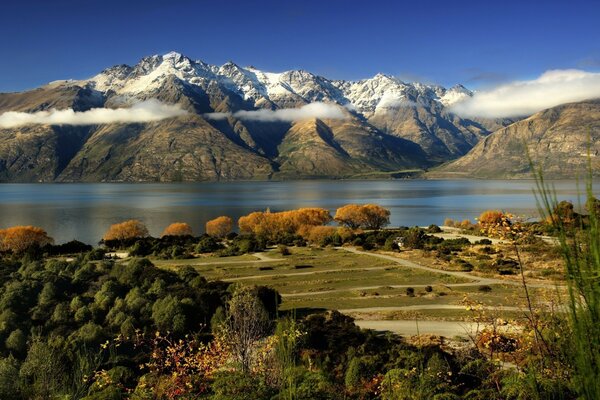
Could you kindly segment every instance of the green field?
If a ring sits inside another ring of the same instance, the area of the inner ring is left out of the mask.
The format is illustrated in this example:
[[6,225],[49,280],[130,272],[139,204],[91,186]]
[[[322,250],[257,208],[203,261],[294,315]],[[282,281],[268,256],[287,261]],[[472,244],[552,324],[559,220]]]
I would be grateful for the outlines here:
[[[428,318],[465,318],[472,314],[464,308],[464,297],[482,303],[500,315],[517,314],[516,308],[525,306],[524,292],[520,286],[496,283],[489,285],[492,291],[481,292],[477,275],[461,277],[403,266],[392,260],[382,259],[369,254],[356,254],[342,249],[301,247],[291,249],[291,255],[283,256],[275,249],[258,254],[235,257],[206,257],[189,260],[155,260],[156,264],[164,268],[174,269],[186,265],[194,266],[206,279],[231,281],[251,285],[265,285],[277,289],[283,296],[282,310],[300,309],[336,309],[359,315],[374,314],[386,319],[391,315],[412,315],[421,314]],[[409,287],[415,291],[411,294],[406,292]],[[430,290],[426,290],[426,286],[431,286]]]

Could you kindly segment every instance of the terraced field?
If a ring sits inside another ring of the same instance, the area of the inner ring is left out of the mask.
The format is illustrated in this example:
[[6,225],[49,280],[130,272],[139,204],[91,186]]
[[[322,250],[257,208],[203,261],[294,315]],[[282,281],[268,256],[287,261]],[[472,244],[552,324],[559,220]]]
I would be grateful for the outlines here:
[[[379,326],[388,328],[398,326],[400,334],[414,320],[444,320],[453,322],[452,327],[461,326],[460,321],[472,321],[475,312],[466,308],[465,299],[481,303],[480,311],[511,319],[522,317],[527,302],[520,281],[482,276],[467,272],[442,271],[429,266],[400,258],[394,255],[360,251],[352,248],[319,248],[303,247],[290,249],[292,254],[283,257],[276,249],[252,255],[225,258],[209,257],[190,260],[156,261],[165,268],[176,268],[186,265],[193,265],[207,279],[216,279],[252,285],[266,285],[277,289],[283,296],[282,310],[336,309],[356,317],[358,323],[368,327]],[[531,283],[530,291],[536,292],[556,290],[553,283]],[[426,324],[429,330],[438,325],[440,332],[447,332],[448,324],[441,322],[437,324]],[[392,322],[378,324],[377,321],[396,321],[396,325]]]

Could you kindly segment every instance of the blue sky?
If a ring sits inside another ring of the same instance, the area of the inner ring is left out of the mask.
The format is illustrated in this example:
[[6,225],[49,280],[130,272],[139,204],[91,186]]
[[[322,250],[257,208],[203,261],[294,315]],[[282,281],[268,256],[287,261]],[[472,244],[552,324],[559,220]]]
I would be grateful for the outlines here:
[[128,1],[96,0],[14,1],[4,0],[0,7],[0,91],[14,91],[32,88],[56,79],[88,77],[111,65],[123,63],[134,64],[143,56],[177,51],[212,64],[221,64],[229,60],[271,71],[301,68],[332,78],[345,79],[361,79],[382,72],[410,81],[434,82],[448,86],[460,82],[471,88],[491,86],[505,81],[533,78],[550,69],[577,68],[592,71],[600,71],[600,1],[409,1],[350,0],[256,1],[219,0],[207,1]]

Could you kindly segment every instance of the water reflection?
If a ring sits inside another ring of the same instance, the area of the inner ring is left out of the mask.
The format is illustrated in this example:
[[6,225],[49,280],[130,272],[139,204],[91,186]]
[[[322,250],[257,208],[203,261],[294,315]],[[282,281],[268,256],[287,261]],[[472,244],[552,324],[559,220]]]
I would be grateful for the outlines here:
[[[411,180],[407,181],[307,181],[285,182],[239,182],[231,183],[171,184],[0,184],[0,226],[27,225],[42,226],[59,242],[75,239],[90,243],[96,243],[110,224],[131,218],[140,219],[146,223],[152,235],[159,235],[169,223],[177,221],[188,222],[198,233],[202,232],[205,222],[220,215],[229,215],[235,219],[252,211],[270,209],[274,211],[310,206],[324,207],[333,211],[339,206],[350,203],[377,203],[390,209],[392,226],[439,224],[447,217],[460,220],[474,218],[484,209],[497,208],[525,215],[536,216],[536,205],[533,193],[534,181],[426,181]],[[577,187],[574,181],[555,181],[558,198],[577,202]]]

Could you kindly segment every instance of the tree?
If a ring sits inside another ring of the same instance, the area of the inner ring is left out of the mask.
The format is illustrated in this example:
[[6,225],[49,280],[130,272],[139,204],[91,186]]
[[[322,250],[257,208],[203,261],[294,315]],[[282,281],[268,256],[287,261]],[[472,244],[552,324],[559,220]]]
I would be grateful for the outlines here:
[[6,340],[5,345],[7,349],[13,351],[17,354],[23,353],[26,349],[27,342],[27,338],[21,329],[17,329],[12,332]]
[[350,204],[337,209],[334,219],[338,223],[351,229],[356,229],[361,228],[374,230],[378,230],[389,224],[390,211],[378,205],[374,204],[359,205],[355,204]]
[[335,227],[329,226],[309,226],[306,230],[302,232],[302,235],[308,242],[322,246],[329,244],[330,240],[337,230]]
[[0,358],[0,399],[18,399],[22,398],[20,394],[19,385],[19,363],[12,355],[7,358]]
[[297,210],[289,211],[291,219],[295,224],[296,231],[300,227],[305,225],[314,226],[324,225],[330,222],[332,218],[328,210],[321,208],[301,208]]
[[479,219],[478,217],[478,222],[481,227],[485,227],[496,226],[502,223],[504,215],[503,211],[495,210],[486,210],[480,214]]
[[239,363],[243,372],[249,372],[259,340],[266,335],[269,324],[269,320],[268,315],[254,289],[250,287],[237,287],[228,303],[226,323],[221,326],[224,328],[224,335],[231,349],[233,355]]
[[26,358],[20,368],[20,376],[24,381],[24,388],[27,393],[27,398],[44,399],[56,398],[65,384],[67,364],[62,356],[60,351],[38,337],[34,337],[31,342]]
[[226,216],[221,216],[207,222],[206,225],[206,233],[211,236],[221,238],[227,235],[232,230],[233,226],[233,221],[230,217]]
[[163,298],[156,300],[152,307],[152,317],[158,329],[162,331],[171,331],[176,333],[180,333],[184,332],[186,325],[186,317],[183,308],[182,303],[178,298],[171,295],[168,295]]
[[54,241],[42,228],[30,226],[16,226],[1,230],[0,231],[0,251],[11,251],[15,253],[22,253],[33,247],[42,247],[49,244],[52,244]]
[[378,230],[389,224],[390,211],[378,205],[374,204],[365,204],[361,209],[363,221],[363,225],[365,229]]
[[192,228],[189,224],[181,222],[171,223],[168,227],[167,226],[160,237],[171,236],[192,236],[193,234]]
[[239,219],[238,224],[242,233],[252,233],[272,241],[276,241],[281,239],[286,235],[296,235],[308,231],[310,227],[322,225],[331,222],[331,216],[328,210],[321,208],[302,208],[295,210],[291,210],[273,213],[269,211],[263,212],[254,212]]
[[340,224],[346,226],[351,229],[358,229],[361,225],[362,222],[360,216],[361,212],[361,206],[354,204],[351,204],[338,208],[334,217],[334,220]]
[[141,238],[149,236],[148,228],[141,222],[137,220],[129,220],[123,222],[111,225],[103,237],[103,241],[118,240],[122,240],[120,241],[131,239]]

